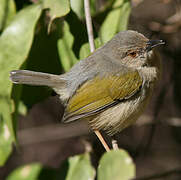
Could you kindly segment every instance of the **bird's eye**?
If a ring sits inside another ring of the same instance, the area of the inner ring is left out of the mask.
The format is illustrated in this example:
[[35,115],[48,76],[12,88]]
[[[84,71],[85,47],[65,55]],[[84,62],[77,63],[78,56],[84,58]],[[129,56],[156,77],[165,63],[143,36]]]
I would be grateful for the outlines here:
[[128,55],[132,57],[133,58],[135,58],[137,56],[137,52],[135,51],[131,52],[128,54]]

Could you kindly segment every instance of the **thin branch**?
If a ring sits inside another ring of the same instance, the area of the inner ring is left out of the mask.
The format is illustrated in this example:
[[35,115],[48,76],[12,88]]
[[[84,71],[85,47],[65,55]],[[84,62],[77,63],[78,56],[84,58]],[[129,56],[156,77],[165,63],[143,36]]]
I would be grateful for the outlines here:
[[93,34],[92,21],[90,11],[90,5],[89,0],[84,0],[84,8],[85,12],[86,24],[87,28],[88,36],[90,46],[90,50],[92,53],[95,49],[94,38]]
[[[95,48],[94,39],[93,32],[92,21],[90,11],[90,4],[89,0],[84,0],[84,7],[85,13],[86,23],[88,35],[89,43],[90,47],[90,51],[93,52],[94,52]],[[106,151],[110,151],[110,150],[107,144],[99,131],[94,131],[97,136],[106,150]]]
[[[90,47],[90,51],[93,52],[95,49],[94,38],[93,34],[92,21],[90,11],[90,4],[89,0],[84,0],[84,7],[85,13],[86,23],[88,35],[89,43]],[[100,132],[98,131],[94,131],[97,136],[106,150],[106,151],[110,151],[109,147],[108,146],[102,136]],[[112,143],[113,149],[118,149],[118,145],[116,140],[113,140],[113,145]]]
[[102,144],[107,152],[111,151],[110,150],[109,146],[107,144],[99,131],[94,131],[94,133],[95,133]]

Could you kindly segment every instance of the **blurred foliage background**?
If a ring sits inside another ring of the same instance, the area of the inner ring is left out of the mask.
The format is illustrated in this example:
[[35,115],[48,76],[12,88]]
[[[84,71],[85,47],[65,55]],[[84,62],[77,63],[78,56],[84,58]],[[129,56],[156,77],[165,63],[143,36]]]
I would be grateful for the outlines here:
[[[60,74],[67,71],[79,60],[87,57],[90,53],[85,22],[83,0],[0,0],[0,166],[0,179],[14,180],[57,179],[65,179],[69,180],[80,179],[92,179],[96,176],[98,180],[116,179],[129,179],[135,176],[135,165],[136,167],[136,179],[171,179],[175,180],[181,178],[181,159],[180,155],[181,145],[181,136],[180,132],[181,118],[180,108],[181,104],[180,75],[181,41],[180,37],[181,33],[181,3],[177,0],[90,0],[96,49],[109,40],[119,31],[129,29],[137,30],[149,38],[156,39],[163,39],[167,44],[159,49],[163,62],[163,72],[162,79],[157,88],[150,104],[146,111],[134,126],[128,128],[116,136],[120,147],[128,151],[130,155],[123,150],[116,152],[107,153],[103,155],[104,149],[84,122],[77,122],[66,125],[60,123],[63,110],[62,106],[54,92],[46,87],[17,86],[12,84],[9,79],[9,71],[16,69],[23,69]],[[110,144],[110,138],[105,135],[106,139]]]

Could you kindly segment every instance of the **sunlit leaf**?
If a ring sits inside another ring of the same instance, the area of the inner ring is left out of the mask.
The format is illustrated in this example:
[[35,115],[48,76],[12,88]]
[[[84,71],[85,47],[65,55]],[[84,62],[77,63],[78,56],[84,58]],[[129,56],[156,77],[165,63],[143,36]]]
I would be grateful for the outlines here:
[[79,155],[72,157],[68,158],[68,159],[63,165],[59,172],[60,174],[64,174],[64,178],[63,176],[60,176],[60,179],[63,180],[94,180],[95,175],[95,171],[91,164],[90,158],[88,153],[84,153],[86,154]]
[[16,8],[15,5],[14,0],[0,0],[0,31],[6,27],[10,22],[14,16],[16,12]]
[[112,151],[105,153],[102,157],[99,164],[98,169],[98,180],[112,180],[110,179],[119,180],[130,180],[134,178],[135,176],[135,166],[131,158],[126,151],[122,150],[112,150]]
[[43,167],[40,163],[35,163],[23,166],[20,167],[11,172],[6,179],[7,180],[94,180],[95,175],[95,171],[91,164],[89,154],[85,153],[87,154],[78,155],[73,157],[68,158],[59,169],[55,169]]
[[[75,12],[80,19],[84,19],[85,18],[84,7],[84,0],[75,0],[77,1],[73,0],[70,0],[71,9]],[[94,15],[96,11],[96,0],[90,0],[90,7],[91,15]]]
[[[11,151],[11,144],[13,140],[12,136],[8,127],[4,120],[3,121],[2,116],[0,116],[0,165],[2,165],[6,160],[9,155],[9,154]],[[8,106],[5,105],[6,109]],[[0,105],[1,107],[1,102]]]
[[14,171],[10,173],[8,177],[7,176],[6,180],[36,180],[40,179],[38,178],[42,169],[42,165],[41,165],[37,163],[34,164],[26,165],[18,168],[14,170]]
[[69,13],[70,9],[70,7],[69,0],[41,0],[44,9],[49,9],[50,22],[49,26],[50,26],[52,22],[55,18],[64,16]]
[[[57,42],[59,38],[59,30],[57,26],[61,23],[58,19],[56,20],[54,26],[55,27],[48,35],[47,31],[47,27],[43,24],[45,16],[43,15],[42,15],[39,21],[38,26],[39,28],[34,37],[34,40],[31,49],[27,58],[25,67],[21,67],[21,69],[26,69],[34,71],[43,72],[54,74],[61,74],[63,70],[61,65],[59,55],[58,53]],[[52,89],[48,87],[44,86],[33,86],[23,85],[21,97],[21,99],[28,109],[29,108],[30,108],[35,104],[41,101],[42,101],[52,94]]]
[[[85,58],[91,54],[90,50],[90,46],[89,43],[84,43],[86,44],[83,44],[80,50],[79,57],[80,59],[84,59]],[[100,47],[101,46],[101,42],[99,38],[97,38],[94,40],[95,46],[96,49]]]
[[103,44],[104,43],[105,43],[111,39],[117,32],[122,31],[127,29],[128,21],[130,13],[131,8],[130,1],[128,0],[116,0],[113,5],[111,10],[106,17],[102,25],[101,24],[100,33],[100,38]]
[[[7,147],[8,151],[2,156],[4,157],[0,156],[0,166],[4,163],[11,151],[10,145],[13,139],[15,142],[15,133],[13,127],[13,123],[11,117],[11,113],[15,110],[17,106],[12,106],[12,102],[10,99],[12,84],[9,79],[9,72],[14,69],[18,69],[23,62],[26,58],[30,49],[32,43],[35,25],[41,13],[41,7],[37,4],[25,8],[16,15],[13,20],[9,25],[4,31],[0,37],[0,84],[4,85],[0,87],[0,118],[1,116],[0,128],[6,125],[6,130],[7,128],[11,138],[5,139],[7,140],[0,144],[0,151]],[[0,136],[2,136],[3,131],[0,131]],[[19,92],[16,93],[19,94]]]
[[27,109],[25,105],[22,101],[20,101],[18,107],[18,114],[20,114],[25,116],[27,113]]
[[58,49],[61,60],[62,65],[65,71],[67,71],[78,61],[72,49],[73,44],[74,40],[74,38],[69,29],[69,26],[67,22],[65,20],[62,24],[62,28],[61,37],[58,41]]

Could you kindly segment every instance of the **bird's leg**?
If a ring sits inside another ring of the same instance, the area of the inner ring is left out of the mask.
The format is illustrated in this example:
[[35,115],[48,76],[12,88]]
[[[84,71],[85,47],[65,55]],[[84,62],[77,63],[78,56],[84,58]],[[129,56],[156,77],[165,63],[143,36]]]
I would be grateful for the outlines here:
[[116,136],[113,136],[112,141],[112,147],[114,150],[118,150],[119,149],[117,141],[115,137]]
[[107,144],[101,134],[101,133],[97,130],[93,132],[96,134],[98,138],[101,142],[107,152],[111,151],[110,150],[109,146]]

